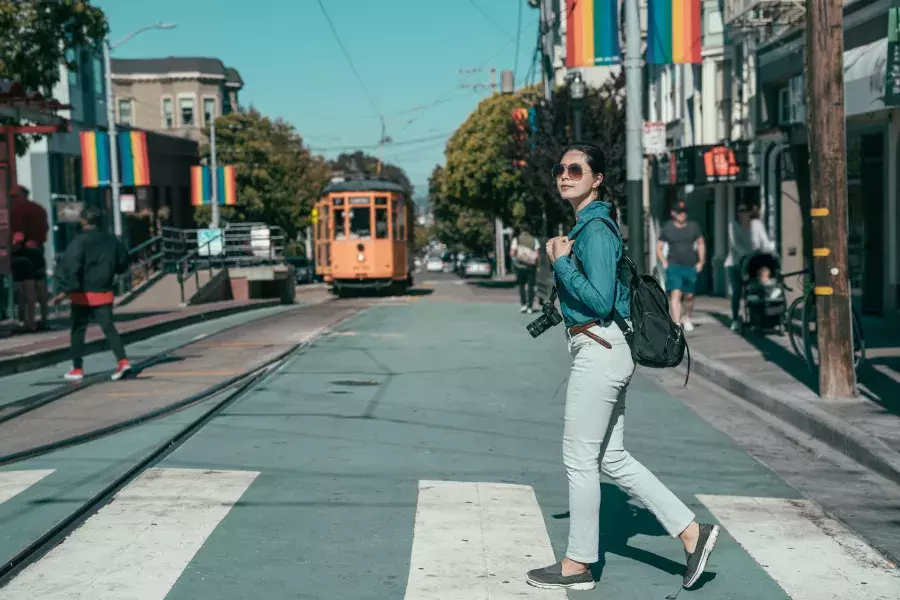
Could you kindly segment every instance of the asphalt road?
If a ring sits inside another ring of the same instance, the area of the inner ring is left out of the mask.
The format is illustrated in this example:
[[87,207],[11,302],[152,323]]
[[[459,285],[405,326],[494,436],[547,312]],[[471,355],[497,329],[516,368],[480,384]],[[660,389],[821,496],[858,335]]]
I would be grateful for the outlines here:
[[[529,588],[524,582],[525,570],[554,562],[564,552],[568,528],[566,476],[561,461],[562,413],[570,359],[560,327],[533,341],[523,327],[533,316],[519,314],[515,289],[500,283],[459,283],[455,275],[418,275],[419,289],[408,297],[380,300],[319,338],[120,493],[61,544],[0,590],[0,598],[127,598],[183,600],[281,599],[448,599],[565,598],[565,593]],[[898,555],[900,496],[896,487],[759,414],[694,375],[686,391],[675,371],[638,373],[628,394],[627,446],[704,520],[721,523],[725,530],[699,589],[679,592],[684,559],[680,544],[667,536],[648,511],[608,482],[604,483],[597,587],[591,592],[570,592],[572,598],[664,599],[668,596],[725,599],[898,598],[900,575],[888,557]],[[130,431],[0,470],[0,551],[18,547],[68,505],[77,503],[135,456],[189,419],[189,410]]]

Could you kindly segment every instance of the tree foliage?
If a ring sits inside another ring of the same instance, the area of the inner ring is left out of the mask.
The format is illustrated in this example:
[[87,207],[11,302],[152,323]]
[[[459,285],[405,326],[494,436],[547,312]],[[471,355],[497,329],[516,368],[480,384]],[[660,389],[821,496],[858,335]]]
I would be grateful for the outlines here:
[[[20,83],[28,92],[38,92],[49,97],[60,78],[60,65],[65,63],[70,70],[77,70],[77,62],[67,59],[68,51],[96,47],[108,33],[108,25],[103,12],[85,0],[59,0],[51,2],[44,0],[0,0],[0,78]],[[16,150],[23,155],[29,142],[39,136],[17,136]]]
[[404,189],[408,197],[412,199],[413,187],[403,169],[391,163],[382,163],[380,176],[378,166],[379,162],[378,158],[359,151],[349,154],[343,153],[330,163],[331,168],[335,171],[343,172],[349,178],[363,178],[370,179],[381,178],[399,185]]
[[468,206],[464,206],[446,192],[446,169],[438,164],[434,169],[429,179],[429,200],[434,217],[433,236],[454,249],[487,252],[493,247],[494,226],[493,220],[482,211]]
[[523,201],[528,192],[520,171],[513,167],[514,151],[510,133],[513,125],[513,109],[524,105],[523,99],[516,95],[495,94],[481,102],[473,112],[449,139],[446,149],[446,168],[443,177],[443,193],[460,205],[484,214],[491,219],[499,216],[508,222],[513,216],[513,208],[516,203]]
[[[289,239],[294,239],[308,224],[314,203],[320,196],[329,179],[329,170],[324,160],[311,154],[292,125],[280,119],[270,119],[252,108],[247,112],[230,114],[216,119],[216,148],[218,166],[234,165],[237,190],[237,207],[221,207],[222,218],[227,220],[263,222],[281,227]],[[196,209],[196,221],[205,225],[210,222],[210,207],[203,206]],[[207,159],[210,154],[209,145],[201,147],[201,155]]]

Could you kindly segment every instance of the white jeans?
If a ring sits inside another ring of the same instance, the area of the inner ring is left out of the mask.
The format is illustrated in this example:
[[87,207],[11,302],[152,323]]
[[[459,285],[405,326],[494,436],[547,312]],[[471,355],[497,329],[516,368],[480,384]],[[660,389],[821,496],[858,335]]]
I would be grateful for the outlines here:
[[600,492],[600,471],[637,499],[652,512],[671,536],[677,537],[694,519],[694,513],[624,448],[624,420],[626,391],[635,367],[629,348],[622,332],[614,322],[604,327],[594,326],[590,331],[610,343],[612,348],[606,348],[583,333],[569,338],[569,348],[574,360],[567,388],[563,454],[569,485],[570,530],[566,557],[582,563],[598,562]]

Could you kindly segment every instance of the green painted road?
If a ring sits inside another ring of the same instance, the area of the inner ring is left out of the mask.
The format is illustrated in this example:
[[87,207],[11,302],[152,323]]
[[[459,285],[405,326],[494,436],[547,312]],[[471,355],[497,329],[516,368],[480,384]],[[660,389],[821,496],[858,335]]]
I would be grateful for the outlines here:
[[[163,600],[342,599],[566,598],[564,593],[525,586],[524,569],[544,566],[564,553],[568,530],[566,477],[561,456],[563,406],[570,358],[560,326],[533,341],[514,304],[444,301],[437,292],[405,303],[378,304],[346,321],[285,364],[123,492],[69,538],[0,591],[0,598],[139,598]],[[648,378],[637,375],[628,396],[626,445],[706,522],[720,522],[726,528],[698,590],[681,590],[679,598],[763,600],[814,598],[890,598],[884,590],[900,590],[896,570],[738,445]],[[650,513],[610,483],[604,483],[597,587],[593,591],[568,593],[571,598],[661,599],[678,592],[685,563],[680,543],[667,537]],[[0,505],[3,537],[12,521],[21,529],[35,528],[34,506],[72,500],[74,466],[138,451],[149,430],[143,428],[92,443],[92,454],[80,448],[60,452],[15,468],[54,470]]]

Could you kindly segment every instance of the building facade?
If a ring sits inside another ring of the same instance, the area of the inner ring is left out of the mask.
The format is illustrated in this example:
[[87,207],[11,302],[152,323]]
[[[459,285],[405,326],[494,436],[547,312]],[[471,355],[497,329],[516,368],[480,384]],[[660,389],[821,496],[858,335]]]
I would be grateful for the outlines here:
[[[843,48],[847,162],[848,244],[849,272],[854,305],[861,313],[888,316],[900,316],[900,291],[898,287],[898,253],[897,166],[900,129],[898,108],[885,104],[888,50],[888,16],[892,0],[845,0]],[[767,215],[766,223],[770,232],[779,243],[786,269],[797,270],[811,263],[810,182],[805,78],[805,35],[803,18],[796,14],[792,20],[784,14],[773,11],[765,17],[781,26],[757,33],[756,55],[759,92],[756,107],[757,133],[762,175],[762,204]],[[740,25],[740,14],[733,21]]]
[[239,111],[239,92],[244,84],[237,70],[225,66],[220,60],[212,58],[169,57],[158,59],[115,59],[111,61],[116,120],[120,124],[206,142],[205,129],[216,117]]

